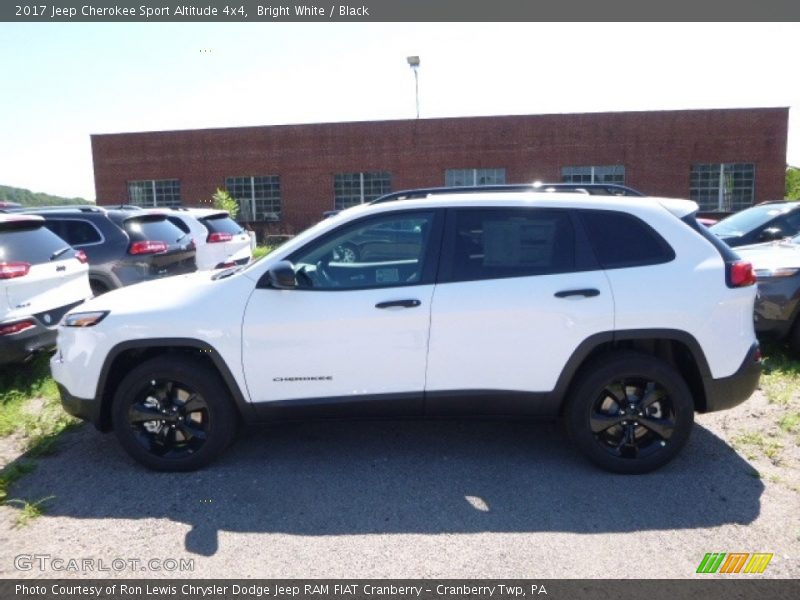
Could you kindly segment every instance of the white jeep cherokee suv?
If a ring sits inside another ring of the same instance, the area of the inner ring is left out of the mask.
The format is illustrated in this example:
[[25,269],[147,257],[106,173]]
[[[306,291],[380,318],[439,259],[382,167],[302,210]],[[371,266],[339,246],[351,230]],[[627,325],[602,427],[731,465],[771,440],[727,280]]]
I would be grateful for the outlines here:
[[[67,314],[59,329],[58,350],[50,363],[67,411],[115,433],[131,456],[152,469],[193,470],[216,458],[234,438],[237,421],[271,421],[302,416],[363,417],[479,415],[563,418],[573,443],[595,464],[615,472],[642,473],[665,464],[686,444],[695,413],[730,408],[752,395],[760,375],[760,355],[753,328],[754,279],[751,267],[695,222],[696,203],[684,200],[536,193],[448,194],[358,206],[314,226],[260,260],[240,268],[174,277],[108,293]],[[344,261],[337,249],[357,246],[358,253]]]

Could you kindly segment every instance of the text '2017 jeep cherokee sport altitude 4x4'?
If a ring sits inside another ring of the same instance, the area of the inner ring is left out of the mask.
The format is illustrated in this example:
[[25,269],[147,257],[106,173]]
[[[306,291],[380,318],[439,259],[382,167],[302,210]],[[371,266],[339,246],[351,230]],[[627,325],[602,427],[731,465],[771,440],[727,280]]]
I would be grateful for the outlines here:
[[[598,197],[585,194],[491,193],[443,195],[358,206],[315,225],[261,260],[241,268],[169,278],[98,297],[64,317],[51,367],[67,411],[115,433],[130,456],[154,469],[185,470],[207,465],[234,439],[236,421],[265,421],[302,416],[444,416],[457,415],[562,417],[575,444],[593,462],[614,472],[647,472],[668,462],[688,440],[695,412],[715,411],[739,404],[753,393],[760,375],[760,354],[753,330],[754,278],[751,268],[695,221],[695,202],[655,198]],[[362,241],[359,254],[343,262],[335,250],[357,239]],[[389,230],[405,233],[394,240],[370,233]]]

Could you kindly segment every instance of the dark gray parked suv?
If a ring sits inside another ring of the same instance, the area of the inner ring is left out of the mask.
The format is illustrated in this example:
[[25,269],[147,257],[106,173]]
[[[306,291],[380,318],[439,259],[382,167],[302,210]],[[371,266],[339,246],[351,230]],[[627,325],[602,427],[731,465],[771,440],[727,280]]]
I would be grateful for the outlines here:
[[37,214],[45,218],[45,226],[77,249],[83,250],[88,258],[90,267],[89,276],[92,290],[95,295],[127,285],[166,276],[193,272],[197,269],[195,259],[196,250],[193,239],[168,221],[165,215],[151,214],[142,211],[114,210],[83,206],[26,210],[26,214]]

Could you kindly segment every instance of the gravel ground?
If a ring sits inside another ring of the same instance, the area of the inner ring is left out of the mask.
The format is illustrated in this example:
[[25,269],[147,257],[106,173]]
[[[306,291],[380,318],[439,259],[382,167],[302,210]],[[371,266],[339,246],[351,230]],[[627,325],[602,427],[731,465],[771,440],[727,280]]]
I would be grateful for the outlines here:
[[[291,424],[248,430],[220,461],[204,471],[182,475],[147,472],[127,458],[113,438],[86,426],[66,435],[56,456],[39,459],[37,469],[14,485],[9,496],[34,501],[47,496],[46,514],[21,527],[15,525],[20,509],[0,506],[0,577],[127,576],[131,577],[400,578],[691,578],[706,552],[774,552],[764,577],[800,577],[800,474],[796,433],[778,454],[769,459],[758,447],[736,442],[746,431],[764,431],[774,423],[777,408],[760,393],[732,411],[700,416],[689,443],[679,457],[660,471],[642,476],[618,476],[599,471],[583,461],[555,425],[525,422],[368,422]],[[16,570],[14,557],[34,554],[55,559],[90,559],[96,571]],[[184,572],[130,568],[131,560],[193,560],[193,570]],[[120,572],[113,570],[113,559],[123,559],[128,566]],[[0,457],[14,459],[7,438]]]

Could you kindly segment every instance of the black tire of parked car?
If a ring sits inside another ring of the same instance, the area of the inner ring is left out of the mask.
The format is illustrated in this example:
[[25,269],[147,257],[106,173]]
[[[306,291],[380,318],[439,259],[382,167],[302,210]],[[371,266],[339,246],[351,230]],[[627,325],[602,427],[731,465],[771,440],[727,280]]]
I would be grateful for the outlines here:
[[790,351],[796,356],[800,356],[800,314],[795,319],[795,321],[791,329],[787,340]]
[[237,426],[237,414],[229,392],[217,375],[204,364],[190,357],[176,356],[159,356],[143,363],[131,370],[121,382],[114,395],[112,409],[112,420],[115,433],[124,449],[137,461],[153,470],[172,471],[186,471],[198,469],[212,462],[228,447],[235,437]]
[[623,351],[613,353],[593,362],[581,371],[568,399],[564,415],[567,433],[582,454],[595,464],[609,471],[628,474],[647,473],[670,461],[687,442],[693,425],[694,405],[691,393],[682,376],[666,362],[652,356],[635,352]]

